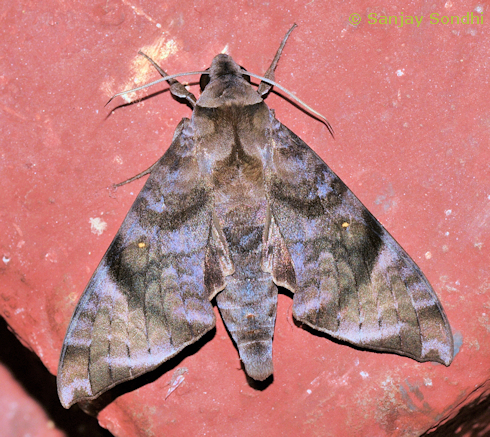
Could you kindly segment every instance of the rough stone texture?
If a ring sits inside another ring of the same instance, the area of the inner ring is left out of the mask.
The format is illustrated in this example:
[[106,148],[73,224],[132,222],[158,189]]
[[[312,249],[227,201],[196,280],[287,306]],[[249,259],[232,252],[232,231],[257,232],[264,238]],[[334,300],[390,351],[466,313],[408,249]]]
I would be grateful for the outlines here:
[[61,431],[55,428],[54,422],[50,420],[39,404],[32,398],[23,389],[12,376],[10,372],[2,365],[0,368],[0,382],[2,389],[0,392],[0,410],[2,413],[0,416],[0,435],[8,436],[22,436],[59,437],[63,435]]
[[[191,114],[188,108],[175,102],[166,91],[139,103],[111,110],[124,103],[121,99],[104,108],[110,95],[159,76],[137,53],[140,49],[155,58],[169,73],[206,68],[215,54],[225,50],[250,71],[264,74],[283,35],[294,21],[300,26],[293,33],[277,69],[276,79],[330,119],[337,136],[333,141],[324,126],[273,93],[268,100],[280,120],[300,136],[330,165],[419,264],[440,297],[453,328],[458,352],[450,368],[391,355],[361,351],[298,328],[291,319],[291,297],[280,296],[274,347],[274,382],[260,391],[250,385],[241,369],[238,354],[222,324],[194,348],[146,377],[126,386],[118,398],[101,411],[98,422],[117,436],[160,435],[266,435],[329,436],[352,435],[405,436],[419,435],[466,402],[472,392],[489,379],[490,355],[490,171],[490,113],[488,7],[482,2],[328,2],[236,2],[233,6],[222,0],[206,3],[174,1],[28,2],[4,1],[0,6],[0,121],[2,189],[0,193],[0,313],[17,335],[55,374],[63,337],[76,302],[144,181],[138,181],[114,191],[107,188],[146,169],[164,153],[180,118]],[[368,24],[369,13],[425,16],[421,25]],[[429,24],[430,13],[458,16],[482,12],[485,24]],[[182,366],[188,369],[183,383],[165,400],[171,376]],[[362,15],[358,27],[348,23],[353,12]],[[53,377],[36,382],[54,388]],[[23,395],[18,398],[28,406],[31,401]],[[168,89],[164,84],[150,92]]]

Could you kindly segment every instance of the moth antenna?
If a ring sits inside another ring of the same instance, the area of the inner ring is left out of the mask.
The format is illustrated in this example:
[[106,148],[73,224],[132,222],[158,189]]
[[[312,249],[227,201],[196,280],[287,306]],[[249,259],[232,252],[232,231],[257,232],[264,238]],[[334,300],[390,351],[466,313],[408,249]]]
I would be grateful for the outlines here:
[[[264,75],[267,78],[271,80],[275,80],[275,70],[277,66],[279,60],[282,54],[282,52],[289,37],[292,32],[298,25],[294,23],[293,25],[286,34],[283,39],[270,66]],[[267,85],[261,82],[258,89],[259,95],[263,96],[267,95],[270,91],[272,87]]]
[[152,65],[160,74],[163,78],[164,77],[168,76],[168,74],[151,58],[143,52],[141,51],[142,50],[138,51],[138,54],[146,58]]
[[[284,87],[274,81],[259,75],[257,75],[248,71],[242,70],[244,75],[252,76],[253,77],[278,88],[288,95],[292,99],[298,103],[309,112],[319,118],[326,126],[331,135],[334,139],[334,132],[332,127],[325,116],[324,116],[312,108]],[[160,79],[133,89],[132,89],[118,93],[111,97],[105,106],[106,106],[115,98],[129,93],[138,91],[168,80],[171,86],[171,80],[177,77],[202,74],[210,74],[210,71],[194,71],[192,72],[186,72],[169,75],[165,75]],[[157,69],[163,76],[164,71],[159,67]],[[152,61],[152,65],[156,65],[157,64]],[[144,53],[143,55],[148,58]]]
[[129,93],[138,91],[157,84],[166,81],[168,81],[177,77],[193,75],[206,74],[210,75],[209,71],[195,71],[191,72],[187,72],[179,73],[171,75],[167,75],[162,78],[152,82],[133,89],[132,89],[118,93],[112,96],[106,104],[106,106],[115,98],[119,96],[125,95]]
[[334,139],[334,132],[332,127],[326,118],[326,117],[321,114],[312,108],[292,93],[282,86],[274,81],[247,71],[243,70],[243,75],[248,75],[274,86],[275,86],[285,93],[292,99],[298,103],[304,108],[322,121],[326,126],[328,130]]

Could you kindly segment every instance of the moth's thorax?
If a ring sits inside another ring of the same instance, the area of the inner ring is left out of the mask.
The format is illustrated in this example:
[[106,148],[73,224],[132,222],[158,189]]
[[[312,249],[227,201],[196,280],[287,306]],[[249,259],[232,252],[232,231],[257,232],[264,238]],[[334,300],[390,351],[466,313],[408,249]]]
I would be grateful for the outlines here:
[[247,166],[251,158],[263,161],[269,147],[268,134],[270,130],[270,120],[272,116],[269,109],[263,101],[254,105],[245,106],[227,105],[216,108],[210,108],[196,106],[191,121],[192,130],[196,153],[200,156],[198,161],[209,169],[221,168],[221,163],[225,163],[242,166]]
[[233,192],[238,202],[251,196],[252,190],[263,190],[263,162],[268,142],[267,134],[270,130],[271,113],[268,107],[255,89],[243,77],[241,68],[229,55],[221,54],[215,57],[210,68],[210,79],[195,107],[192,119],[193,134],[201,167],[211,173],[216,189],[223,189],[228,192]]
[[197,103],[192,119],[199,165],[208,170],[213,190],[216,215],[223,229],[233,228],[238,232],[250,226],[263,226],[266,208],[263,164],[268,142],[267,135],[270,123],[270,114],[269,109],[255,89],[243,78],[241,69],[229,56],[221,54],[215,57],[210,68],[210,81]]

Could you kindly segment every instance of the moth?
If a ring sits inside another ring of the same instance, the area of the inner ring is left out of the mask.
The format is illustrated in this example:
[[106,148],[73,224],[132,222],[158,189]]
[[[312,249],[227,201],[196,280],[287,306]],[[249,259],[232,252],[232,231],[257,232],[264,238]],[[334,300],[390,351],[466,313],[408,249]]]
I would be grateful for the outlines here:
[[364,348],[407,356],[419,361],[434,361],[449,365],[453,357],[453,339],[450,326],[436,294],[416,264],[367,209],[311,148],[279,121],[263,101],[271,88],[277,63],[292,26],[257,91],[251,86],[248,73],[228,55],[217,54],[204,78],[204,88],[198,100],[177,81],[160,70],[175,96],[185,98],[193,108],[192,119],[182,118],[175,131],[171,145],[161,159],[148,170],[149,177],[88,284],[73,314],[62,348],[57,379],[59,398],[66,408],[79,401],[92,400],[116,385],[152,370],[198,340],[215,326],[213,299],[235,343],[247,374],[255,380],[263,381],[273,373],[272,346],[279,286],[293,292],[293,314],[296,320],[330,336]]

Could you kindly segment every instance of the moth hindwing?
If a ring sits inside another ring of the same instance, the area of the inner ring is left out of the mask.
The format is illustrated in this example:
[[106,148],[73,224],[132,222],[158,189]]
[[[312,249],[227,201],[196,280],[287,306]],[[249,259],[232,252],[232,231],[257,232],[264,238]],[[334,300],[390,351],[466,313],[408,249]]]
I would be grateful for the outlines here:
[[[176,81],[171,82],[171,92],[185,98],[193,108],[192,118],[181,120],[167,153],[152,167],[148,179],[87,286],[75,310],[63,344],[58,372],[58,391],[62,404],[67,408],[75,402],[93,399],[117,384],[147,372],[174,356],[214,327],[215,321],[211,300],[215,298],[222,318],[235,342],[247,374],[257,380],[264,380],[272,374],[272,342],[276,313],[278,285],[294,292],[293,313],[296,319],[335,338],[366,348],[397,353],[421,361],[436,361],[449,365],[453,356],[453,339],[446,315],[432,288],[416,264],[328,166],[298,137],[278,121],[263,99],[271,87],[267,83],[256,91],[244,77],[244,72],[229,55],[220,54],[213,59],[209,72],[209,81],[198,100]],[[265,77],[271,79],[286,37]]]

